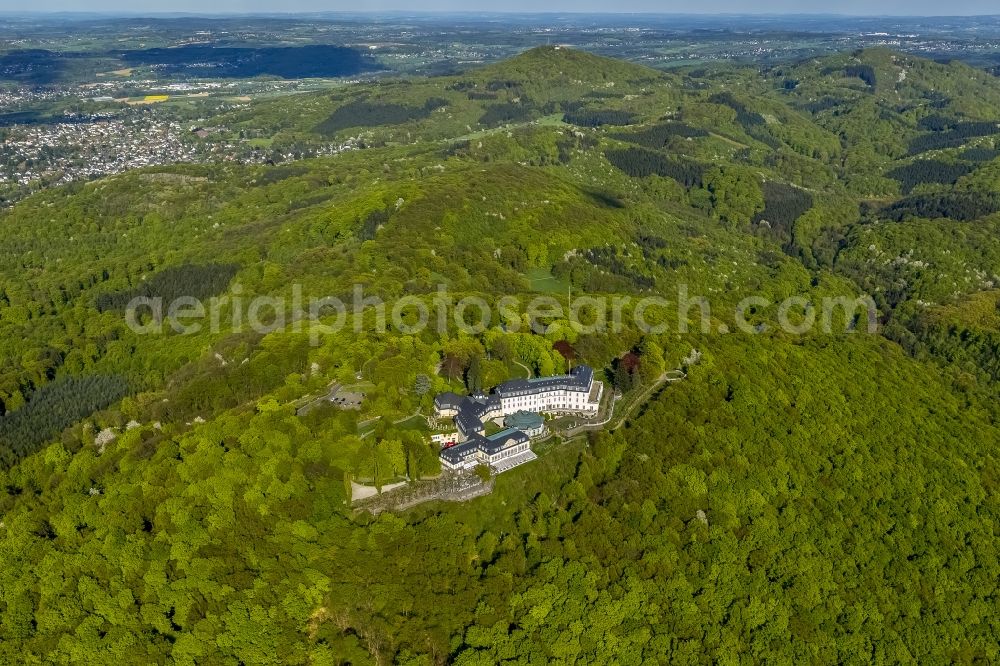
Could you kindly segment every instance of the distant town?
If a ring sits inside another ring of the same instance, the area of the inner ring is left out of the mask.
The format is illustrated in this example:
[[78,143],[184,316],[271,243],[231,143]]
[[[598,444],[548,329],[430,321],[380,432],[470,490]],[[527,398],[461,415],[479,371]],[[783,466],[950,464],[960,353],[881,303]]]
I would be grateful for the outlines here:
[[273,145],[269,139],[217,122],[225,113],[229,119],[248,107],[251,100],[324,87],[322,83],[299,81],[201,81],[193,83],[165,82],[161,80],[120,77],[120,81],[61,86],[0,86],[0,206],[8,205],[44,187],[114,175],[136,168],[183,163],[208,163],[275,164],[296,159],[336,154],[357,147],[356,140],[332,142],[318,138],[296,145]]
[[[848,49],[883,46],[937,59],[959,59],[997,74],[993,55],[1000,47],[1000,20],[956,18],[944,27],[914,19],[826,18],[819,23],[807,17],[620,17],[599,27],[585,15],[510,18],[499,24],[493,15],[471,15],[458,19],[430,16],[372,22],[363,16],[321,15],[285,19],[245,17],[145,21],[142,26],[114,17],[88,27],[88,40],[79,40],[72,20],[58,17],[0,18],[0,207],[45,187],[117,174],[131,168],[169,164],[214,162],[267,163],[331,154],[355,147],[300,133],[292,140],[274,142],[274,127],[246,128],[231,125],[243,108],[277,96],[349,86],[353,82],[405,75],[449,74],[477,64],[503,59],[536,44],[559,43],[660,68],[699,66],[721,61],[766,63],[819,56]],[[307,49],[325,49],[340,56],[315,59]],[[215,60],[205,56],[210,45],[220,54]]]

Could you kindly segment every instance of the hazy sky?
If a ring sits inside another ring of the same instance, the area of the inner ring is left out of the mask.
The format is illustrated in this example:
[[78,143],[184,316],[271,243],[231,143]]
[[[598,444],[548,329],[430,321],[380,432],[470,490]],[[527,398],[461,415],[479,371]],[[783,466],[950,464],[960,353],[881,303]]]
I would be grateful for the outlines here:
[[89,0],[85,3],[78,0],[0,0],[0,12],[46,11],[110,11],[134,13],[185,12],[207,13],[241,12],[348,11],[354,12],[395,10],[404,11],[505,11],[598,12],[603,11],[677,13],[810,13],[870,15],[968,15],[1000,13],[1000,7],[995,0],[952,0],[944,3],[939,0],[832,0],[825,2],[811,2],[799,0],[758,0],[751,2],[732,0],[621,0],[609,3],[605,0],[511,0],[499,2],[486,0],[357,0],[349,2],[334,0]]

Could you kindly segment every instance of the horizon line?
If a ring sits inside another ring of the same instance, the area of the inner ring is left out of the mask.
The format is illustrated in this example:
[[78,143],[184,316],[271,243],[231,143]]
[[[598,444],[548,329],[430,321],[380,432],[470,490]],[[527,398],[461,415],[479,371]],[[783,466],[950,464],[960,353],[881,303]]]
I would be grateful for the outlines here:
[[36,10],[0,10],[0,17],[78,16],[83,17],[90,16],[132,18],[188,17],[192,18],[302,16],[470,16],[561,16],[676,17],[803,17],[816,18],[825,17],[845,19],[899,19],[1000,18],[1000,13],[986,14],[867,14],[799,11],[793,12],[667,12],[645,11],[572,11],[495,10],[485,11],[459,10],[421,10],[393,9],[362,11],[358,10],[309,10],[233,11],[211,12],[159,10],[153,11],[92,10],[87,11],[73,10],[40,9]]

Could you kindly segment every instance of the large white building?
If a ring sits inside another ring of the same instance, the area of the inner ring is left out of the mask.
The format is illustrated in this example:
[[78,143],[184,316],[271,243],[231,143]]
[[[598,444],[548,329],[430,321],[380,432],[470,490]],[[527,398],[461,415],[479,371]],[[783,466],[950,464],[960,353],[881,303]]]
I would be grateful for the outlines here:
[[530,448],[530,439],[528,435],[514,428],[510,428],[490,436],[476,435],[461,443],[442,449],[440,456],[443,466],[449,469],[464,469],[474,467],[479,464],[488,464],[496,471],[503,471],[537,458]]
[[551,413],[566,413],[595,414],[598,410],[603,384],[593,381],[593,370],[588,366],[582,365],[575,368],[567,375],[545,377],[522,380],[514,380],[501,385],[494,390],[500,401],[500,408],[503,416],[520,411]]
[[544,413],[594,415],[598,412],[604,384],[595,381],[591,367],[580,365],[565,375],[514,380],[499,385],[491,394],[479,393],[464,397],[451,392],[438,395],[435,399],[435,408],[439,417],[454,417],[457,430],[457,444],[445,447],[441,454],[442,464],[451,469],[470,467],[483,463],[505,470],[514,465],[497,465],[512,457],[523,456],[525,460],[534,459],[528,434],[516,428],[511,428],[490,437],[485,436],[485,424],[490,420],[523,413]]

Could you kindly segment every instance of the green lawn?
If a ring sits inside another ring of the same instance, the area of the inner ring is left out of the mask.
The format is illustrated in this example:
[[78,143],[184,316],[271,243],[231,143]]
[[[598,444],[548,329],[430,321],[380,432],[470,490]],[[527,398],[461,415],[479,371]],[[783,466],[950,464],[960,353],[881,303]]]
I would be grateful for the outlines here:
[[343,385],[339,387],[339,392],[367,393],[376,390],[376,385],[369,381],[363,380],[355,383]]
[[489,436],[503,430],[501,426],[496,425],[494,421],[491,420],[485,423],[485,435]]
[[253,147],[268,148],[272,145],[273,141],[273,137],[268,137],[266,138],[254,138],[247,140],[247,144]]
[[558,278],[552,275],[551,270],[547,268],[533,268],[524,273],[530,284],[532,290],[537,292],[555,294],[561,295],[566,294],[569,288],[569,283],[567,280]]
[[528,379],[532,376],[529,368],[519,363],[512,361],[508,361],[507,364],[509,379]]
[[560,113],[547,115],[541,118],[536,121],[536,124],[542,126],[565,126],[566,124],[563,120],[564,114]]
[[403,430],[417,430],[424,433],[430,433],[426,419],[420,415],[415,415],[401,422],[394,424],[393,427]]

